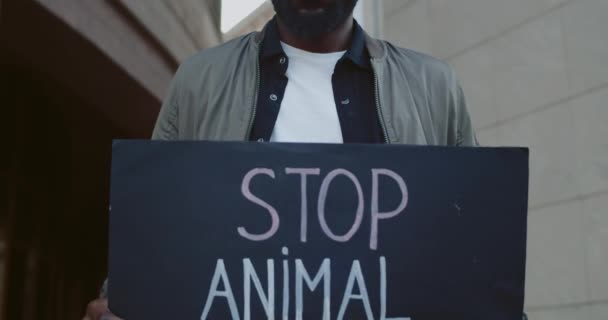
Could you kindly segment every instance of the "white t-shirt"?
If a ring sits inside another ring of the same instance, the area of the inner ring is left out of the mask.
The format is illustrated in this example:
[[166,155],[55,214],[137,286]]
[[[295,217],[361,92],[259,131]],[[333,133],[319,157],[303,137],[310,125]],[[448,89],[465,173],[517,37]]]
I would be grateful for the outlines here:
[[332,77],[336,64],[346,51],[331,53],[313,53],[298,49],[281,42],[282,47],[289,60],[289,64],[286,74],[288,81],[276,123],[270,141],[275,142],[299,142],[322,143],[344,143],[334,97],[332,82]]

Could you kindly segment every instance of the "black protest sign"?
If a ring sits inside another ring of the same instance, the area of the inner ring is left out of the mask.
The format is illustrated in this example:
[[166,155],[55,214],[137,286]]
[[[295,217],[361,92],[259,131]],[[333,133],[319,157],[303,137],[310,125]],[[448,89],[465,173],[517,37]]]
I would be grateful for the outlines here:
[[329,145],[190,142],[119,141],[114,144],[110,224],[109,300],[112,311],[127,319],[383,319],[521,319],[524,293],[528,168],[528,150],[516,148],[460,148],[364,145]]

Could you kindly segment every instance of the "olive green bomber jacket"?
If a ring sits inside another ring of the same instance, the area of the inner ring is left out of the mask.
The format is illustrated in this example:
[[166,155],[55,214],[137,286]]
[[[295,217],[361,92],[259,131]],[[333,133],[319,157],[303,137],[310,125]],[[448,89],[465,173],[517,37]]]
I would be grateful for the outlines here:
[[[231,141],[248,140],[256,112],[257,96],[260,84],[259,51],[265,30],[243,36],[216,47],[205,50],[186,60],[179,68],[173,80],[168,94],[162,106],[152,137],[157,140],[208,140]],[[366,34],[366,45],[370,54],[375,80],[376,106],[381,124],[388,143],[400,144],[459,146],[476,146],[477,144],[463,93],[453,71],[446,63],[421,53],[397,47],[388,42],[371,38]]]

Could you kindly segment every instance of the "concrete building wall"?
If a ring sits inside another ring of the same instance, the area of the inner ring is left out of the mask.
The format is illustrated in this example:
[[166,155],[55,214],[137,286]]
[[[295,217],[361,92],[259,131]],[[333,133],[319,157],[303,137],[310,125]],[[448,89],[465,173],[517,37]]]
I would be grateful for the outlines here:
[[429,53],[449,62],[457,71],[467,94],[474,123],[481,143],[487,146],[527,146],[531,148],[531,164],[528,261],[527,269],[526,308],[531,319],[551,319],[604,320],[608,318],[608,0],[383,0],[384,11],[384,37],[398,45]]
[[141,23],[147,29],[162,43],[176,60],[182,61],[200,50],[219,44],[220,40],[219,21],[216,21],[219,17],[215,11],[210,8],[220,1],[190,0],[173,1],[169,0],[150,0],[146,1],[134,0],[117,0],[123,5],[130,10]]
[[98,296],[100,286],[107,275],[107,216],[112,139],[119,138],[149,138],[163,98],[178,65],[183,59],[199,50],[219,43],[219,0],[84,0],[0,0],[0,96],[3,124],[0,128],[3,144],[0,160],[0,319],[46,320],[61,319],[81,319],[87,303]]
[[274,15],[274,9],[270,0],[267,0],[262,4],[250,14],[242,20],[235,26],[230,30],[223,34],[223,40],[228,41],[237,37],[251,32],[258,31],[262,30],[265,25]]
[[209,8],[215,5],[216,0],[187,0],[179,1],[159,0],[139,1],[133,0],[99,1],[45,0],[35,0],[94,44],[161,101],[178,63],[202,49],[219,44],[220,34],[216,14]]

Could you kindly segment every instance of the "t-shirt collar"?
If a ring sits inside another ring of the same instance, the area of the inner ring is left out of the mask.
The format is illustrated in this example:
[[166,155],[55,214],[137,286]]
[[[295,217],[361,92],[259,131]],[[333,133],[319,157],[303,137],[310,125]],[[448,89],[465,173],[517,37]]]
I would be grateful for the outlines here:
[[[344,55],[343,59],[347,59],[356,65],[364,69],[370,69],[371,65],[369,55],[365,43],[365,35],[363,29],[355,19],[354,24],[353,35],[350,47]],[[267,25],[264,37],[261,45],[260,58],[263,60],[271,58],[280,55],[284,56],[285,54],[281,46],[277,23],[275,16]]]

